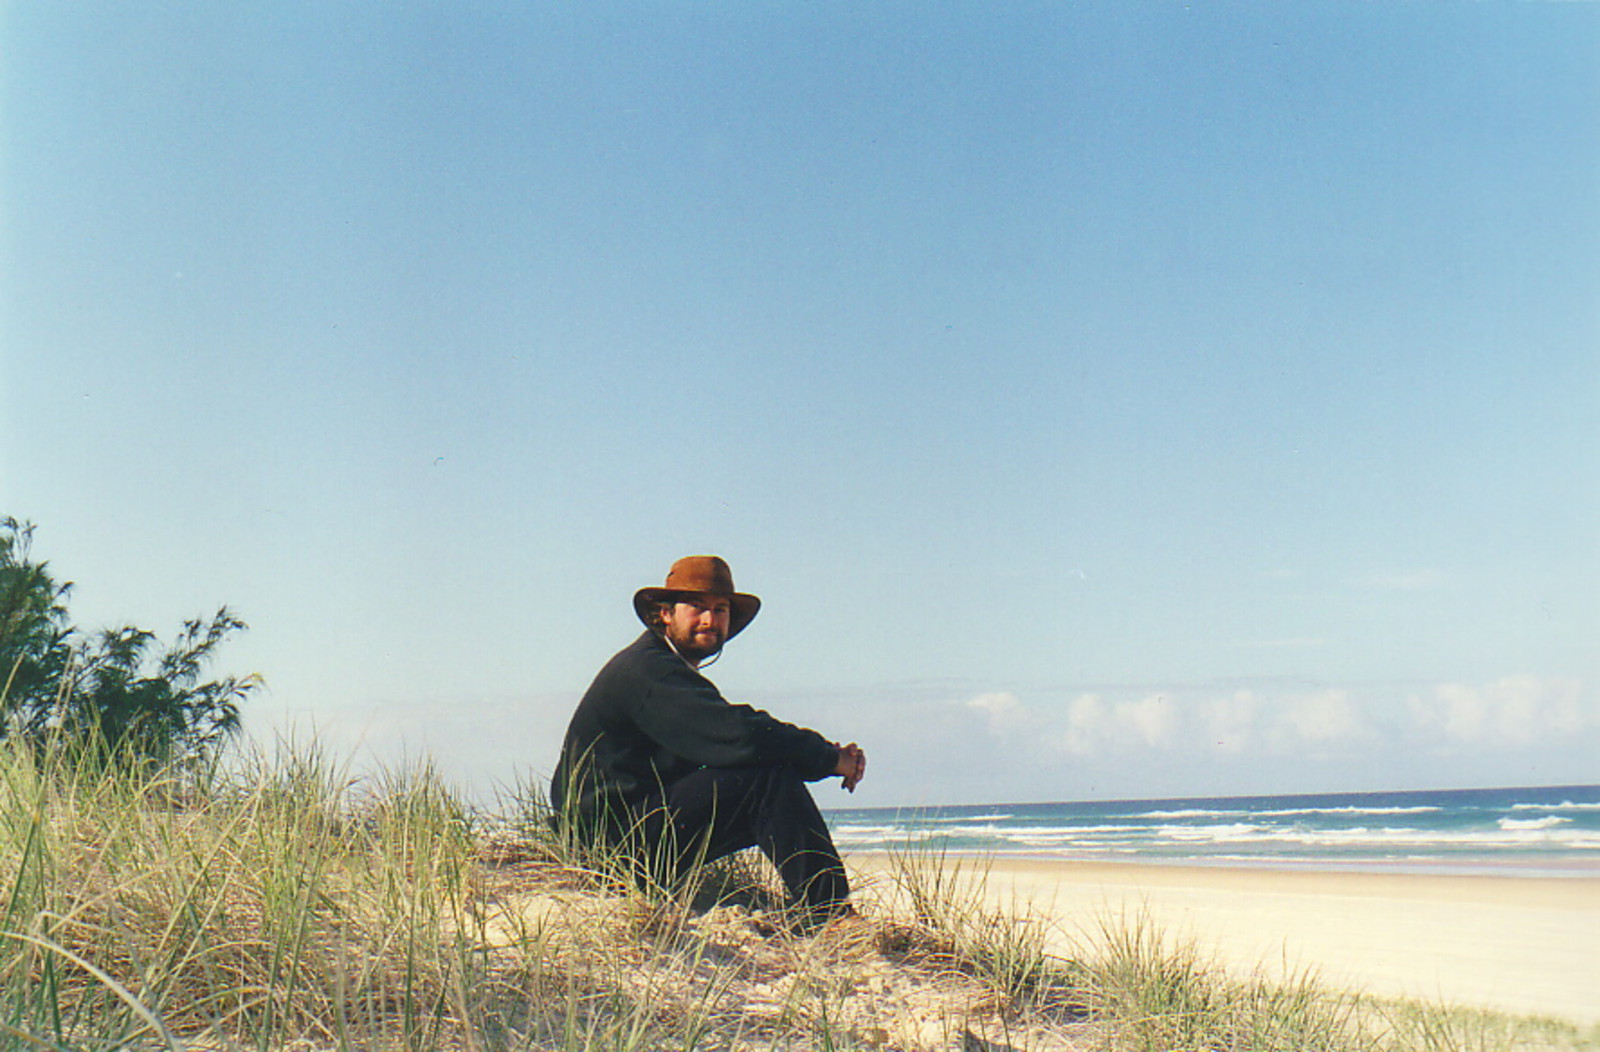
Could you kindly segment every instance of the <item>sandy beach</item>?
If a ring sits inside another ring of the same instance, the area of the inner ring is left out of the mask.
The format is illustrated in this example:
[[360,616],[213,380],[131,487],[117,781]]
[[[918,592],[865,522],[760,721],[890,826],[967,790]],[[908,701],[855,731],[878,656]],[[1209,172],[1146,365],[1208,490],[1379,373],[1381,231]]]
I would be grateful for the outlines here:
[[[1546,878],[1269,870],[1003,859],[961,863],[988,867],[987,894],[997,903],[1010,903],[1049,920],[1058,947],[1065,951],[1106,918],[1143,913],[1172,937],[1189,938],[1232,970],[1277,976],[1310,970],[1329,987],[1519,1013],[1552,1016],[1588,1024],[1600,1023],[1600,877]],[[886,864],[886,856],[863,854],[848,859],[867,887]]]

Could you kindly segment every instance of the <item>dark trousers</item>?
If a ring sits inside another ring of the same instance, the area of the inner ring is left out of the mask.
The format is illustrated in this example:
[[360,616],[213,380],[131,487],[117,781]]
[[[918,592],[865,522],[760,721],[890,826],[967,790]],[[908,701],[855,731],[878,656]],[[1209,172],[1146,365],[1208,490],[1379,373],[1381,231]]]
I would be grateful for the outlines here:
[[849,894],[847,876],[826,826],[805,783],[791,767],[703,768],[653,792],[638,811],[635,848],[643,848],[654,874],[675,883],[689,868],[752,846],[758,847],[777,869],[794,906],[823,915],[841,909]]

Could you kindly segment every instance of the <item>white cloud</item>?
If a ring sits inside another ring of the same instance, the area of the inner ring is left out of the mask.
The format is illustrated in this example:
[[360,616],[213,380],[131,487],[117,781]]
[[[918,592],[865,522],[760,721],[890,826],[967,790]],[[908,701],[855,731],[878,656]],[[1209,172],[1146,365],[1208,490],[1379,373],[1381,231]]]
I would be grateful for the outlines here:
[[1173,708],[1163,694],[1147,697],[1135,702],[1118,704],[1115,708],[1117,720],[1135,732],[1145,745],[1155,748],[1166,746],[1173,741],[1176,728],[1176,717]]
[[1441,755],[1487,756],[1538,748],[1569,749],[1586,734],[1600,733],[1600,709],[1575,681],[1516,675],[1478,686],[1444,682],[1417,692],[1398,686],[1373,685],[1300,688],[1166,688],[1158,691],[1108,688],[1065,696],[1022,697],[1008,689],[985,692],[943,710],[967,714],[965,728],[945,726],[944,733],[976,735],[966,744],[1003,750],[1008,764],[1041,769],[1062,758],[1108,764],[1167,764],[1202,759],[1239,765],[1269,761],[1315,764],[1349,763],[1353,756],[1415,757],[1422,750]]
[[1100,749],[1108,717],[1108,709],[1098,694],[1081,694],[1072,700],[1067,709],[1065,733],[1057,739],[1068,755],[1079,756],[1090,755]]
[[1165,695],[1153,695],[1126,701],[1108,702],[1096,692],[1077,696],[1067,706],[1064,720],[1056,723],[1056,734],[1046,736],[1053,746],[1073,756],[1080,756],[1166,749],[1175,743],[1181,729],[1178,717]]
[[1030,722],[1030,717],[1018,697],[1008,690],[981,694],[965,703],[967,707],[985,713],[990,731],[998,735],[1005,736]]
[[1579,681],[1521,675],[1504,678],[1480,687],[1451,683],[1437,685],[1429,698],[1413,698],[1409,707],[1417,726],[1440,735],[1449,743],[1484,747],[1525,746],[1550,739],[1574,735],[1600,726],[1600,708],[1593,697],[1585,697]]
[[1124,700],[1109,700],[1097,693],[1078,695],[1069,704],[1051,740],[1069,755],[1156,753],[1173,755],[1217,750],[1234,756],[1248,752],[1293,753],[1309,747],[1372,736],[1362,711],[1346,690],[1327,690],[1269,700],[1248,689],[1219,695],[1165,692]]

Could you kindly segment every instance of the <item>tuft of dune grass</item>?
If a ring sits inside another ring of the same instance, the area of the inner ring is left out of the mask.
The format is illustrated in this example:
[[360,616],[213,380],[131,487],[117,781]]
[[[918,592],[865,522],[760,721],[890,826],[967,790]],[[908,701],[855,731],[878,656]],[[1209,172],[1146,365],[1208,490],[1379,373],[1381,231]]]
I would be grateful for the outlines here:
[[1287,983],[1239,982],[1139,918],[1107,918],[1068,958],[1052,955],[1044,919],[994,911],[981,893],[982,863],[911,850],[900,852],[882,886],[862,888],[863,917],[802,936],[791,931],[771,868],[752,852],[704,867],[681,889],[638,888],[624,860],[568,843],[552,832],[540,793],[520,786],[489,811],[472,808],[425,762],[359,776],[313,743],[290,743],[207,770],[104,765],[58,742],[38,748],[0,741],[0,1049],[513,1050],[777,1049],[1144,1050],[1363,1050],[1447,1052],[1596,1047],[1595,1037],[1563,1024],[1376,1001],[1325,991],[1308,976]]

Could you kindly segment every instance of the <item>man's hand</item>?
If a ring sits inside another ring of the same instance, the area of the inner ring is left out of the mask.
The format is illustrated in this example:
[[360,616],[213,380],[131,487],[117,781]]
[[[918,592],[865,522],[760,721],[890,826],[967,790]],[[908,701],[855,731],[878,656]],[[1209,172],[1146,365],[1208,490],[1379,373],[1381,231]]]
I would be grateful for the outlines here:
[[837,746],[839,757],[833,773],[842,776],[844,789],[853,793],[855,787],[864,777],[866,769],[866,757],[864,751],[855,743]]

